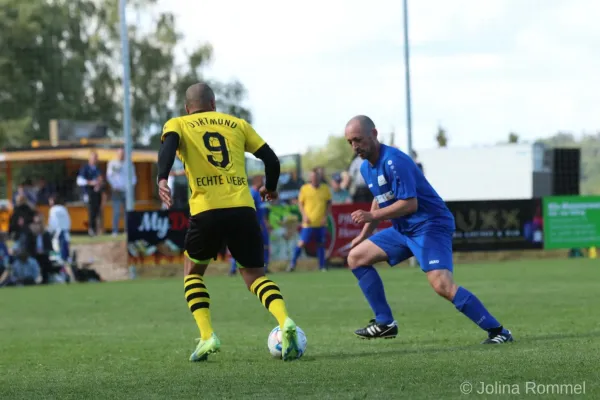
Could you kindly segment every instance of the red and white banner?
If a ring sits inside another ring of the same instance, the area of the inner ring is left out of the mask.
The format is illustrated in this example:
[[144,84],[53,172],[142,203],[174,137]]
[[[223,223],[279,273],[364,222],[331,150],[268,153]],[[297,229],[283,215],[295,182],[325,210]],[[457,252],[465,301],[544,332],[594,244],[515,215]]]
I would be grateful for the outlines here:
[[[363,225],[354,224],[351,217],[352,212],[360,209],[365,210],[370,210],[371,203],[354,203],[352,204],[333,205],[332,210],[333,225],[331,223],[331,233],[332,243],[326,247],[330,249],[329,258],[346,258],[349,252],[352,240],[359,235],[363,228]],[[390,221],[383,221],[378,226],[378,230],[384,229],[391,226]]]

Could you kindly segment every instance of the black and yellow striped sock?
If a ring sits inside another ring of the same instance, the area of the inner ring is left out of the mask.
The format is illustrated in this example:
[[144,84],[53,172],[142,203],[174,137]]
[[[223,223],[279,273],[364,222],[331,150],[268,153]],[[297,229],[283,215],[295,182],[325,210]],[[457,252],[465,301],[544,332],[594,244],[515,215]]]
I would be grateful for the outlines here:
[[288,317],[288,315],[283,297],[278,286],[272,281],[264,276],[255,280],[250,287],[250,291],[256,295],[263,305],[277,320],[279,325],[282,327],[285,321]]
[[210,317],[210,297],[204,283],[202,275],[196,274],[191,274],[184,277],[184,287],[185,297],[189,308],[193,315],[199,329],[202,341],[210,338],[213,332]]

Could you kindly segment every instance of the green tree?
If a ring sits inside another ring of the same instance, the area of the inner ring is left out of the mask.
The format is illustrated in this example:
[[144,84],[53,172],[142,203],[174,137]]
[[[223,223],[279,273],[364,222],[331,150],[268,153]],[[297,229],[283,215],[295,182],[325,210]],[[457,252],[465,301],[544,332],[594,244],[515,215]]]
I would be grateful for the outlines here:
[[513,132],[509,133],[508,143],[513,144],[515,144],[519,142],[519,135]]
[[[33,138],[48,139],[48,123],[50,119],[105,121],[115,135],[122,135],[122,100],[121,51],[118,12],[118,0],[32,0],[25,2],[17,0],[0,0],[0,122],[0,146],[26,145]],[[185,83],[201,80],[201,67],[211,58],[212,50],[209,45],[203,45],[189,55],[186,66],[177,66],[174,57],[176,45],[180,44],[181,35],[176,29],[176,22],[173,13],[156,11],[157,0],[130,0],[129,5],[137,14],[145,16],[155,15],[147,30],[142,30],[139,24],[131,23],[128,29],[130,45],[132,133],[137,141],[159,130],[165,120],[180,112],[181,102],[175,103]],[[212,82],[217,89],[220,108],[250,120],[250,111],[240,106],[246,94],[244,87],[238,82],[226,83]]]
[[9,145],[25,144],[33,138],[48,138],[48,121],[53,118],[76,118],[90,113],[89,102],[86,98],[85,83],[89,75],[88,54],[88,44],[89,34],[85,22],[94,16],[98,9],[93,1],[79,0],[36,1],[0,0],[0,50],[0,119],[2,123],[2,139]]
[[329,136],[326,144],[321,148],[310,148],[306,153],[302,155],[302,166],[304,171],[307,172],[313,168],[321,166],[325,168],[326,174],[329,174],[341,171],[346,170],[354,157],[354,153],[351,147],[347,142],[344,136]]
[[437,133],[435,138],[440,148],[447,147],[448,142],[448,138],[446,130],[443,127],[439,126],[438,127]]

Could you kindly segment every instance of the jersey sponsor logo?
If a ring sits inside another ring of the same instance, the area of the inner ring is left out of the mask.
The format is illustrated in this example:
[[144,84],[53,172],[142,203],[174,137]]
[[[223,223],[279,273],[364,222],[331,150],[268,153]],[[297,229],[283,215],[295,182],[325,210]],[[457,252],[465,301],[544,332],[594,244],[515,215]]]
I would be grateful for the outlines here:
[[207,176],[199,177],[195,178],[196,185],[199,187],[218,186],[222,185],[227,184],[234,186],[248,186],[248,183],[246,177],[234,176],[213,175],[211,176]]
[[169,230],[170,226],[169,219],[168,217],[160,217],[158,212],[147,212],[143,214],[140,225],[137,228],[139,232],[157,232],[157,237],[162,240],[167,234]]
[[395,196],[393,192],[391,191],[388,192],[380,195],[378,195],[375,197],[377,201],[379,204],[387,202],[387,201],[395,199]]
[[387,180],[386,180],[384,175],[379,175],[377,179],[378,179],[378,185],[381,186],[385,185],[387,182]]

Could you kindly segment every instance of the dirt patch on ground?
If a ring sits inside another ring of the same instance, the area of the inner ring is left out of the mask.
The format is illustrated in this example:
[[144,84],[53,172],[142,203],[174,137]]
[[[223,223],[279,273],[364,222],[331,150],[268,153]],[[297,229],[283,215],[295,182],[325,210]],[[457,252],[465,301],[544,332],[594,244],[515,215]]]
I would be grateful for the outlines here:
[[71,245],[72,249],[77,251],[78,262],[80,263],[92,260],[93,264],[91,268],[95,269],[102,278],[107,281],[122,280],[129,278],[128,272],[126,242],[122,241],[109,241],[105,242]]
[[[106,242],[72,245],[73,249],[77,250],[79,262],[94,260],[93,268],[107,281],[129,279],[129,273],[126,244],[123,240]],[[480,262],[496,262],[512,260],[567,258],[568,250],[538,251],[531,250],[529,251],[514,251],[457,253],[454,258],[456,264],[462,264]],[[151,278],[182,276],[182,265],[176,264],[174,265],[164,265],[149,267],[137,268],[136,272],[138,277]],[[213,262],[206,275],[223,275],[228,273],[230,264],[223,262]],[[299,260],[297,270],[316,270],[317,266],[314,259]],[[287,262],[274,262],[269,268],[274,272],[284,271],[287,266]],[[400,266],[408,266],[407,261]]]

